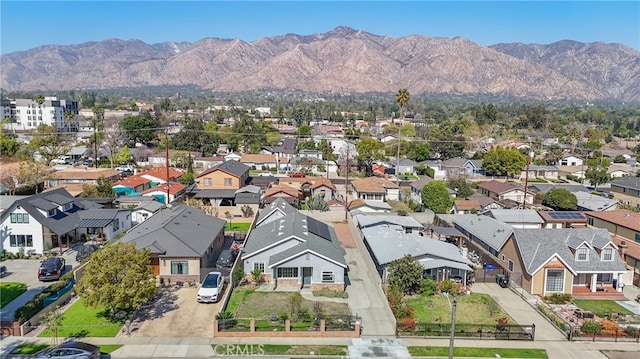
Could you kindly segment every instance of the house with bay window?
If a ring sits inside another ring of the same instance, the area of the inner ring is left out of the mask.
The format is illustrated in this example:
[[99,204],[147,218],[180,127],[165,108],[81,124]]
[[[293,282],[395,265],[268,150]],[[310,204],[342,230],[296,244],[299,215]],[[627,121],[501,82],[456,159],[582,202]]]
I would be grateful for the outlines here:
[[16,253],[20,252],[40,254],[54,248],[69,248],[74,244],[90,240],[107,241],[114,238],[131,227],[131,209],[106,209],[92,201],[74,197],[63,187],[17,200],[0,215],[0,234],[1,250]]
[[578,298],[582,296],[591,298],[601,295],[612,296],[621,291],[619,284],[625,282],[630,276],[618,251],[618,247],[607,230],[588,228],[516,228],[487,216],[459,215],[453,217],[454,226],[467,237],[464,244],[470,250],[474,250],[482,256],[484,262],[494,264],[503,268],[513,282],[532,294],[544,296],[556,293],[566,293]]
[[345,252],[341,247],[334,229],[327,224],[302,214],[282,199],[278,199],[261,210],[256,221],[256,225],[249,234],[242,252],[241,258],[245,273],[248,277],[253,270],[260,270],[263,274],[263,278],[273,290],[298,290],[304,288],[310,288],[316,290],[327,288],[341,291],[345,289],[345,273],[347,266],[344,258]]
[[124,243],[134,243],[138,250],[146,249],[150,251],[150,266],[153,274],[159,278],[161,282],[193,281],[198,283],[209,268],[215,267],[215,261],[224,243],[224,220],[208,215],[198,208],[185,205],[177,204],[158,212],[133,228],[117,241]]

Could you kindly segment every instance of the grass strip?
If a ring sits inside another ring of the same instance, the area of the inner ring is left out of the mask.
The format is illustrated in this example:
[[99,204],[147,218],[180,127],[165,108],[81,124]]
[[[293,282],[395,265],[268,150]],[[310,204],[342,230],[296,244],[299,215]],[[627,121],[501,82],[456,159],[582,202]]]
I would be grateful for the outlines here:
[[[499,356],[503,358],[548,358],[546,350],[542,349],[499,348],[485,348],[463,347],[454,347],[454,357],[478,357],[491,358]],[[449,347],[434,347],[430,346],[422,347],[417,347],[413,346],[408,348],[410,355],[417,357],[447,357],[449,352]]]
[[0,308],[2,308],[18,297],[25,292],[26,292],[27,288],[26,284],[15,282],[0,282]]

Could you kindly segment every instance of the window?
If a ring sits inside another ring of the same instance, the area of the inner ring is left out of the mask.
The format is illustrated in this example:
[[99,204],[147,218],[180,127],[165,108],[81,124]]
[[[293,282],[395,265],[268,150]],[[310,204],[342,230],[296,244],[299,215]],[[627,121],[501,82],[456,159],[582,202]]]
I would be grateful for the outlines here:
[[212,179],[210,178],[204,178],[204,185],[207,186],[211,186],[212,184]]
[[594,219],[591,217],[589,217],[588,220],[588,225],[593,226],[594,224]]
[[546,273],[545,288],[545,292],[564,292],[564,269],[549,269]]
[[512,271],[513,273],[514,263],[513,261],[509,259],[508,262],[508,269],[511,273]]
[[48,217],[52,217],[56,215],[57,211],[57,209],[51,209],[53,210],[49,210],[48,213]]
[[224,186],[232,186],[232,178],[224,178]]
[[640,243],[640,233],[636,233],[634,237],[634,241]]
[[600,273],[598,274],[597,275],[597,282],[601,282],[606,283],[611,282],[612,278],[612,274],[610,273]]
[[503,255],[505,254],[501,255],[501,259],[504,263],[505,259],[505,255]]
[[604,248],[602,251],[602,260],[605,261],[612,261],[613,257],[613,249],[609,247],[610,248]]
[[33,247],[33,242],[32,235],[10,235],[10,246],[13,247]]
[[171,261],[171,274],[189,274],[188,267],[188,262],[186,261]]
[[68,211],[72,209],[73,205],[73,203],[67,203],[69,204],[65,204],[63,209],[64,211]]
[[577,249],[576,254],[576,260],[579,261],[584,261],[588,260],[588,249],[585,247],[581,247]]
[[120,228],[120,226],[119,219],[115,219],[113,222],[112,226],[112,230],[115,232],[119,230]]
[[325,283],[333,283],[334,281],[334,273],[331,271],[323,271],[322,274],[322,282]]
[[277,278],[298,278],[298,268],[296,267],[284,267],[280,268],[277,268]]
[[29,215],[26,213],[13,213],[10,215],[10,219],[11,223],[29,223]]
[[265,271],[265,263],[263,262],[254,262],[253,265],[253,270],[257,270],[256,269],[260,270],[260,273],[264,273]]

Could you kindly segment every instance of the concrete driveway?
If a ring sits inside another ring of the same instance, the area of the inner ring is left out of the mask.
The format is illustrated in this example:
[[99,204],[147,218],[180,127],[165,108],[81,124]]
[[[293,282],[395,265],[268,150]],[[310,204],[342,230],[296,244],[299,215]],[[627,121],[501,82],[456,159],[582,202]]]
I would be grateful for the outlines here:
[[[6,260],[1,263],[7,267],[7,274],[1,278],[1,282],[17,282],[27,285],[28,290],[6,306],[0,310],[0,317],[2,321],[13,321],[15,311],[41,292],[47,287],[56,282],[40,282],[37,277],[37,273],[41,260],[35,259],[15,259],[13,260]],[[61,256],[66,260],[65,273],[71,270],[77,263],[75,260],[76,250],[69,250]]]
[[[184,287],[179,289],[169,288],[161,289],[161,295],[142,316],[144,320],[138,328],[131,331],[129,336],[142,337],[194,337],[213,338],[213,321],[223,302],[213,303],[197,303],[196,296],[199,287]],[[227,285],[225,291],[229,289]]]

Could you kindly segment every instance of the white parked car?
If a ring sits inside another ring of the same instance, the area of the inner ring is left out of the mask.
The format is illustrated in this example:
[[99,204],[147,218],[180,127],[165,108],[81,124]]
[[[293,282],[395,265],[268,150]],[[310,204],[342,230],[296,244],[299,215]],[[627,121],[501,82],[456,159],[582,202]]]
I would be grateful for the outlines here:
[[201,303],[206,302],[214,303],[219,301],[222,296],[225,282],[224,277],[221,272],[209,272],[203,281],[197,294],[197,301]]

